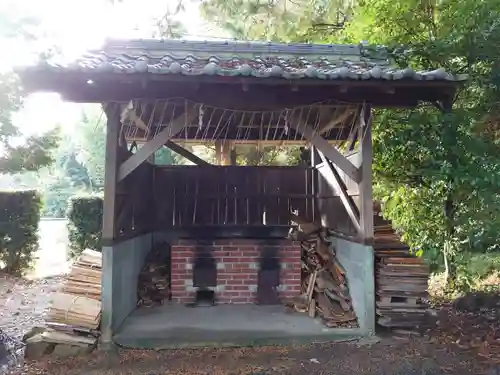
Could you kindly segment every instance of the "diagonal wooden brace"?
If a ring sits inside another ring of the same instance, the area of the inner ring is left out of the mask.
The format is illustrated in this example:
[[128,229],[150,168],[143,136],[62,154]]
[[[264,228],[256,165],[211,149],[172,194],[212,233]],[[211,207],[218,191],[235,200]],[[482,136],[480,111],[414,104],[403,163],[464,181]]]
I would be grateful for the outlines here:
[[122,180],[136,169],[140,165],[145,161],[168,141],[178,133],[188,124],[193,120],[196,115],[198,110],[196,106],[188,107],[186,114],[184,113],[175,119],[163,130],[152,139],[139,148],[135,154],[130,157],[120,165],[118,176],[118,181]]
[[361,179],[361,174],[360,169],[355,166],[343,155],[334,147],[333,147],[310,126],[306,124],[302,125],[300,118],[294,118],[289,122],[289,126],[297,132],[301,133],[305,139],[313,145],[327,157],[331,161],[352,179],[354,182],[359,183]]
[[[200,158],[189,151],[183,147],[169,140],[163,145],[190,161],[198,165],[211,165],[211,164]],[[149,128],[139,116],[134,111],[127,108],[128,110],[126,116],[139,128],[143,130],[145,134],[149,134]]]
[[181,156],[194,163],[197,165],[207,166],[211,166],[212,164],[202,159],[194,154],[183,147],[179,145],[174,142],[170,140],[166,142],[164,146],[170,149],[175,152]]
[[338,193],[343,204],[351,220],[356,228],[357,232],[361,234],[361,230],[360,217],[359,211],[354,202],[352,198],[348,195],[347,190],[345,185],[341,179],[338,173],[335,169],[326,158],[321,151],[318,150],[318,153],[323,163],[319,165],[316,168],[333,190],[334,190]]

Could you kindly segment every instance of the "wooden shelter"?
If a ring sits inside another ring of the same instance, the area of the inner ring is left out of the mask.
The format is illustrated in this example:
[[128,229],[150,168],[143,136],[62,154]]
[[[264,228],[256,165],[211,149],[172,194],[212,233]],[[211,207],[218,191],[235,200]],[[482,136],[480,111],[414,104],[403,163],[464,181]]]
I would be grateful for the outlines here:
[[[195,276],[198,262],[190,259],[216,257],[218,277],[234,280],[227,268],[238,266],[239,273],[265,268],[260,261],[265,248],[276,246],[275,256],[285,265],[280,275],[281,296],[292,297],[300,293],[300,246],[284,239],[291,224],[290,211],[295,212],[306,221],[329,228],[337,235],[331,241],[346,272],[361,334],[369,334],[374,328],[373,250],[372,151],[371,122],[373,107],[413,107],[422,102],[431,102],[448,109],[458,84],[466,77],[453,75],[441,69],[419,72],[394,67],[383,49],[359,45],[312,45],[245,42],[204,42],[164,40],[111,40],[101,49],[70,62],[47,62],[21,71],[25,86],[31,91],[56,91],[68,101],[102,103],[107,117],[107,136],[103,238],[106,244],[103,250],[102,321],[103,341],[108,343],[135,307],[137,278],[149,248],[161,238],[171,244],[173,300],[187,303],[201,276]],[[299,144],[310,146],[311,161],[306,165],[283,167],[251,167],[235,165],[231,152],[238,144],[251,142],[268,145]],[[215,143],[223,165],[213,165],[182,148],[183,143]],[[194,166],[157,166],[152,158],[155,152],[165,145],[193,162]],[[232,285],[223,292],[219,283],[212,288],[225,302],[246,303],[252,299]],[[259,288],[261,273],[254,281],[244,292]],[[229,259],[226,245],[237,251],[239,258]],[[134,153],[128,146],[134,141],[143,144]]]

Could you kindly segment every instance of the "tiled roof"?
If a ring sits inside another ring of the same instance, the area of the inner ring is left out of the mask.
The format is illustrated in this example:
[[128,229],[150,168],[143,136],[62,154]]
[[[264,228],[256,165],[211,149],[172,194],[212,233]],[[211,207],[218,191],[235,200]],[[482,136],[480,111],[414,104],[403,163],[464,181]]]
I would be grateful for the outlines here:
[[261,43],[257,42],[164,40],[112,40],[107,42],[101,50],[90,51],[79,59],[69,62],[46,61],[27,70],[62,72],[133,74],[131,73],[170,74],[192,76],[231,76],[280,77],[288,80],[306,78],[329,80],[343,79],[350,80],[398,80],[402,79],[419,80],[431,80],[464,81],[468,76],[451,74],[442,69],[430,71],[415,71],[410,68],[402,69],[396,68],[391,65],[384,50],[380,48],[372,48],[361,45],[325,45]]

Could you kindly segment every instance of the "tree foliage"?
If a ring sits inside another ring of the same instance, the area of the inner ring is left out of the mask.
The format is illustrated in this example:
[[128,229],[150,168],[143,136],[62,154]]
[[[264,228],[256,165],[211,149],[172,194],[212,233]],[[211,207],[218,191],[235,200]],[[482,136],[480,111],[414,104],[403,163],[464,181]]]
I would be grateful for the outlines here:
[[104,184],[105,151],[106,149],[106,118],[101,110],[92,110],[90,109],[82,112],[81,119],[76,125],[76,147],[79,158],[87,170],[89,178],[89,189],[95,191],[101,190]]
[[[48,132],[41,136],[32,136],[24,137],[13,123],[13,114],[22,108],[24,94],[17,75],[10,71],[0,71],[0,173],[16,173],[24,171],[34,171],[52,162],[51,151],[58,145],[57,129]],[[35,37],[34,29],[37,21],[29,17],[15,16],[6,9],[0,9],[0,43],[8,41],[21,41]]]
[[20,275],[31,267],[34,259],[35,252],[38,248],[38,226],[40,218],[40,209],[41,207],[40,198],[35,191],[23,191],[9,192],[5,191],[0,193],[0,237],[0,270],[13,274]]
[[439,260],[443,253],[452,259],[464,251],[489,251],[498,249],[494,237],[500,226],[495,217],[500,208],[500,200],[497,192],[500,185],[500,150],[496,135],[497,119],[490,113],[496,113],[498,106],[499,73],[498,68],[500,52],[496,46],[500,40],[500,23],[494,14],[500,5],[498,0],[482,1],[427,1],[407,0],[396,3],[384,0],[365,0],[346,30],[346,37],[357,41],[362,35],[371,42],[388,46],[398,63],[405,66],[410,65],[417,69],[432,69],[443,67],[452,72],[469,74],[469,80],[456,97],[452,114],[447,114],[434,108],[420,107],[411,111],[378,111],[374,130],[376,158],[374,168],[377,194],[386,204],[385,214],[401,229],[410,244],[423,250],[430,259]]
[[345,0],[335,0],[331,1],[321,0],[278,0],[272,1],[250,0],[208,0],[202,2],[201,8],[202,13],[206,19],[216,24],[237,39],[252,40],[266,40],[292,42],[311,42],[323,40],[339,30],[351,14],[353,7],[353,1]]
[[74,258],[81,254],[84,250],[89,249],[97,251],[101,251],[103,200],[101,196],[83,196],[81,197],[73,197],[70,201],[68,213],[68,227],[70,247],[70,258]]
[[[208,19],[216,22],[234,37],[239,38],[332,43],[337,42],[348,42],[356,44],[363,40],[373,44],[386,46],[396,64],[412,67],[417,70],[443,68],[458,74],[469,74],[469,80],[455,98],[452,113],[444,113],[441,102],[433,106],[420,106],[412,110],[377,110],[374,119],[374,189],[376,197],[384,202],[384,213],[402,233],[406,241],[436,263],[442,263],[444,253],[450,261],[465,251],[492,251],[498,248],[496,237],[500,224],[496,218],[500,208],[499,188],[500,184],[499,114],[500,52],[500,21],[497,15],[500,8],[500,0],[475,1],[435,0],[361,0],[355,3],[324,2],[324,8],[316,2],[293,2],[291,7],[285,9],[286,1],[263,2],[247,0],[218,1],[208,0],[203,3],[203,14]],[[339,8],[348,17],[344,30],[337,31],[332,28],[326,32],[314,26],[319,16],[332,23]]]

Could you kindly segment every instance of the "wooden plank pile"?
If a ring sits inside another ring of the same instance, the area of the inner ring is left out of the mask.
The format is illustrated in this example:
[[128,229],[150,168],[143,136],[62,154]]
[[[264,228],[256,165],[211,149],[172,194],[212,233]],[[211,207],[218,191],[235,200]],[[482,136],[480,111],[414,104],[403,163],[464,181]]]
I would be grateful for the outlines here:
[[101,316],[101,283],[102,257],[101,253],[90,250],[85,250],[74,263],[69,274],[66,279],[60,292],[56,293],[52,301],[52,305],[49,310],[48,315],[48,321],[93,330],[99,327]]
[[287,305],[300,312],[308,313],[312,318],[319,316],[327,327],[344,327],[349,328],[358,326],[357,318],[353,309],[344,270],[337,259],[335,253],[327,239],[327,233],[325,229],[308,222],[296,215],[292,215],[292,219],[297,225],[290,230],[289,238],[301,242],[302,252],[302,295]]
[[393,328],[412,328],[419,327],[424,320],[429,309],[427,301],[428,295],[427,291],[429,272],[428,266],[423,259],[413,256],[406,245],[402,244],[399,238],[390,225],[385,223],[375,227],[376,286],[377,299],[376,303],[377,323],[383,326]]
[[101,315],[101,302],[94,299],[80,295],[76,295],[63,293],[58,293],[53,297],[52,305],[49,311],[49,320],[55,322],[90,329],[95,329],[99,326]]
[[73,295],[82,295],[97,300],[101,300],[101,283],[102,261],[102,255],[100,252],[89,250],[85,250],[77,259],[75,263],[72,266],[69,274],[67,277],[62,289],[63,292]]
[[165,300],[169,300],[171,296],[170,279],[170,260],[168,244],[164,243],[160,243],[153,247],[146,258],[145,264],[140,273],[137,287],[138,301],[137,306],[151,307],[163,304]]

